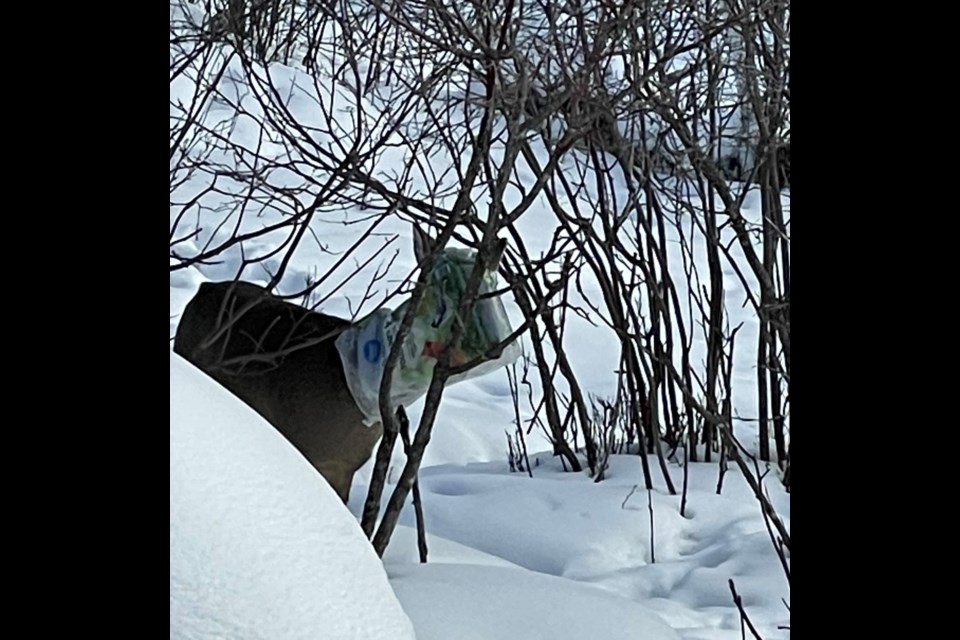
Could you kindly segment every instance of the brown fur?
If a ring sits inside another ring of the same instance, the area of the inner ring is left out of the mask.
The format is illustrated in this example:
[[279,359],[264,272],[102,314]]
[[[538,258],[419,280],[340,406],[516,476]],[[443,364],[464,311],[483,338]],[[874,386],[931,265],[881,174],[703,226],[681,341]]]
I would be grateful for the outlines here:
[[[274,297],[261,287],[250,283],[229,281],[203,284],[183,312],[175,338],[174,351],[208,374],[254,409],[283,434],[327,480],[346,503],[354,474],[369,458],[382,433],[382,424],[366,427],[347,386],[340,357],[334,343],[337,335],[350,325],[348,321],[314,312]],[[208,337],[245,306],[251,304],[252,308],[235,319],[231,326],[208,347],[204,343]],[[250,360],[252,354],[261,359]]]

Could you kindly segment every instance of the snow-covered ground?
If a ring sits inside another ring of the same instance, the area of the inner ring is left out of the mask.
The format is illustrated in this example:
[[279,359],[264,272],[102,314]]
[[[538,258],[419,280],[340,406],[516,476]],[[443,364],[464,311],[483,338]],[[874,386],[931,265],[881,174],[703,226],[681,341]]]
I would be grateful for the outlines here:
[[[702,640],[741,637],[741,621],[727,582],[732,579],[750,617],[764,639],[788,638],[790,589],[755,497],[735,467],[726,472],[722,494],[717,496],[718,464],[691,463],[685,513],[655,473],[656,490],[645,492],[637,455],[613,456],[604,482],[596,483],[585,473],[564,473],[545,436],[534,429],[526,438],[534,475],[509,472],[504,431],[514,431],[514,411],[504,370],[447,388],[419,476],[431,562],[418,564],[412,510],[408,507],[381,564],[365,539],[357,522],[369,481],[370,463],[357,474],[346,509],[308,463],[261,418],[179,357],[171,354],[171,638],[391,638],[504,640],[517,637],[536,639],[632,638]],[[328,272],[364,229],[369,211],[356,207],[317,213],[311,228],[319,242],[304,242],[294,255],[280,291],[298,290],[309,277]],[[564,346],[586,392],[609,398],[614,393],[619,345],[611,331],[570,316]],[[319,291],[324,294],[386,243],[385,257],[397,256],[387,277],[373,288],[379,294],[391,290],[414,269],[410,224],[394,216],[383,224]],[[203,281],[236,277],[243,259],[270,251],[274,236],[223,252],[215,262],[170,273],[170,335],[174,335],[181,311]],[[234,68],[220,80],[225,96],[235,95],[252,114],[230,122],[229,136],[234,142],[269,152],[254,117],[259,113]],[[377,260],[326,299],[320,310],[346,317],[367,314],[381,297],[359,307]],[[300,73],[275,64],[272,78],[299,117],[319,126],[310,87]],[[733,378],[735,405],[744,416],[755,408],[755,352],[746,346],[737,353]],[[556,223],[547,206],[534,204],[516,225],[531,251],[543,250]],[[737,344],[756,344],[756,324],[737,278],[728,273],[726,304],[731,324],[745,323]],[[789,528],[790,499],[771,472],[764,485],[777,512]],[[186,183],[171,195],[171,228],[182,203],[203,190],[201,178]],[[216,224],[206,223],[204,232],[177,245],[184,255],[200,249]],[[269,210],[243,220],[246,229],[269,225],[283,213]],[[755,425],[743,421],[736,430],[745,446],[756,447]],[[213,106],[207,118],[229,121],[233,109],[227,100]],[[182,78],[171,84],[171,98],[189,99],[191,85]],[[222,191],[203,195],[213,217],[227,198]],[[264,283],[268,273],[256,266],[244,270],[243,279]],[[379,161],[384,172],[401,159],[392,148]],[[668,469],[677,488],[683,481],[683,467],[673,462]],[[388,108],[373,95],[362,102],[371,113]],[[397,447],[389,480],[395,481],[404,458]],[[439,174],[450,159],[439,153],[430,159]],[[747,198],[743,214],[757,218],[756,198]],[[407,409],[414,428],[422,406],[419,402]],[[512,303],[507,311],[516,325],[522,316]],[[584,278],[584,293],[597,293],[596,284]],[[521,405],[521,419],[530,419],[533,410]],[[276,268],[282,254],[266,261],[267,268]],[[671,256],[680,262],[671,236]],[[275,177],[295,183],[296,175]]]
[[[428,465],[421,474],[430,563],[419,565],[411,511],[407,510],[381,565],[359,528],[358,517],[366,487],[354,485],[348,511],[313,468],[262,418],[178,356],[171,354],[171,638],[411,638],[410,620],[419,639],[583,638],[715,639],[739,637],[740,621],[727,584],[732,578],[752,619],[766,638],[789,637],[775,626],[790,623],[783,601],[790,594],[755,501],[736,470],[727,474],[723,495],[716,495],[716,464],[691,464],[686,518],[679,515],[679,497],[655,491],[649,497],[653,512],[652,539],[647,494],[641,488],[640,463],[635,456],[614,456],[606,481],[596,484],[584,474],[564,473],[549,454],[534,454],[534,477],[508,471],[496,430],[482,414],[465,420],[438,419],[437,431],[452,441],[460,431],[474,445],[487,435],[489,462],[450,461]],[[789,498],[770,484],[771,494],[780,514],[789,517]]]
[[503,638],[535,621],[527,636],[534,638],[588,637],[603,628],[605,638],[633,638],[638,633],[653,640],[674,640],[679,636],[647,606],[579,583],[545,575],[469,548],[437,538],[434,563],[421,565],[401,552],[415,543],[415,532],[402,526],[387,558],[391,585],[369,543],[335,493],[290,444],[253,411],[179,357],[171,353],[171,638],[368,639],[372,640],[413,638],[442,640]]

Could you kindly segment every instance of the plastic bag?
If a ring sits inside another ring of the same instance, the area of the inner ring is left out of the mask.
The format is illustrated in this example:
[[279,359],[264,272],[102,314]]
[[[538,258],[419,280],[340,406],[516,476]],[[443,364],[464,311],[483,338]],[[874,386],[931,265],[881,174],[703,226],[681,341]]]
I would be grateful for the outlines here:
[[[406,406],[424,396],[428,390],[437,358],[450,337],[458,307],[474,264],[475,253],[469,250],[449,249],[440,256],[431,276],[431,285],[422,298],[415,315],[413,323],[401,349],[400,356],[391,380],[390,397],[392,406]],[[380,309],[339,335],[335,343],[342,360],[347,384],[368,425],[381,421],[379,407],[379,391],[385,365],[404,314],[409,306],[408,302],[394,310]],[[477,359],[512,333],[501,297],[481,297],[497,289],[495,274],[485,274],[479,288],[479,298],[473,306],[470,320],[451,356],[451,365],[460,365]],[[485,361],[465,372],[448,378],[447,385],[478,377],[514,362],[522,352],[516,340],[505,347],[499,358]]]

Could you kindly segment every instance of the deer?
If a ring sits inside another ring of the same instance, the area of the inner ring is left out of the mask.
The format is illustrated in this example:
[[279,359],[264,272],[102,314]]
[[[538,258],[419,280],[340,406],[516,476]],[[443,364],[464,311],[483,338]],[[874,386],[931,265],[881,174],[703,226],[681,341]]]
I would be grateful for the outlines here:
[[[326,480],[346,504],[355,472],[370,459],[384,429],[380,420],[373,421],[360,408],[352,394],[336,344],[337,336],[357,324],[343,318],[327,315],[277,297],[260,285],[240,280],[204,282],[183,311],[176,331],[173,350],[246,403],[286,438]],[[419,266],[435,248],[434,240],[414,224],[414,253]],[[506,243],[501,240],[486,264],[487,273],[496,272]]]

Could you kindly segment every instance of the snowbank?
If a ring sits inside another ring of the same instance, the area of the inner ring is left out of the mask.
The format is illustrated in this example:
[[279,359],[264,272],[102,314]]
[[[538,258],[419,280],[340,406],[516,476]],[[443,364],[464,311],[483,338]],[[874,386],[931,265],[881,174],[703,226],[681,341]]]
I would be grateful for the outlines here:
[[177,355],[171,353],[170,510],[170,638],[266,638],[280,640],[300,638],[398,640],[415,638],[413,629],[391,589],[382,565],[354,519],[324,480],[289,443],[252,410]]

